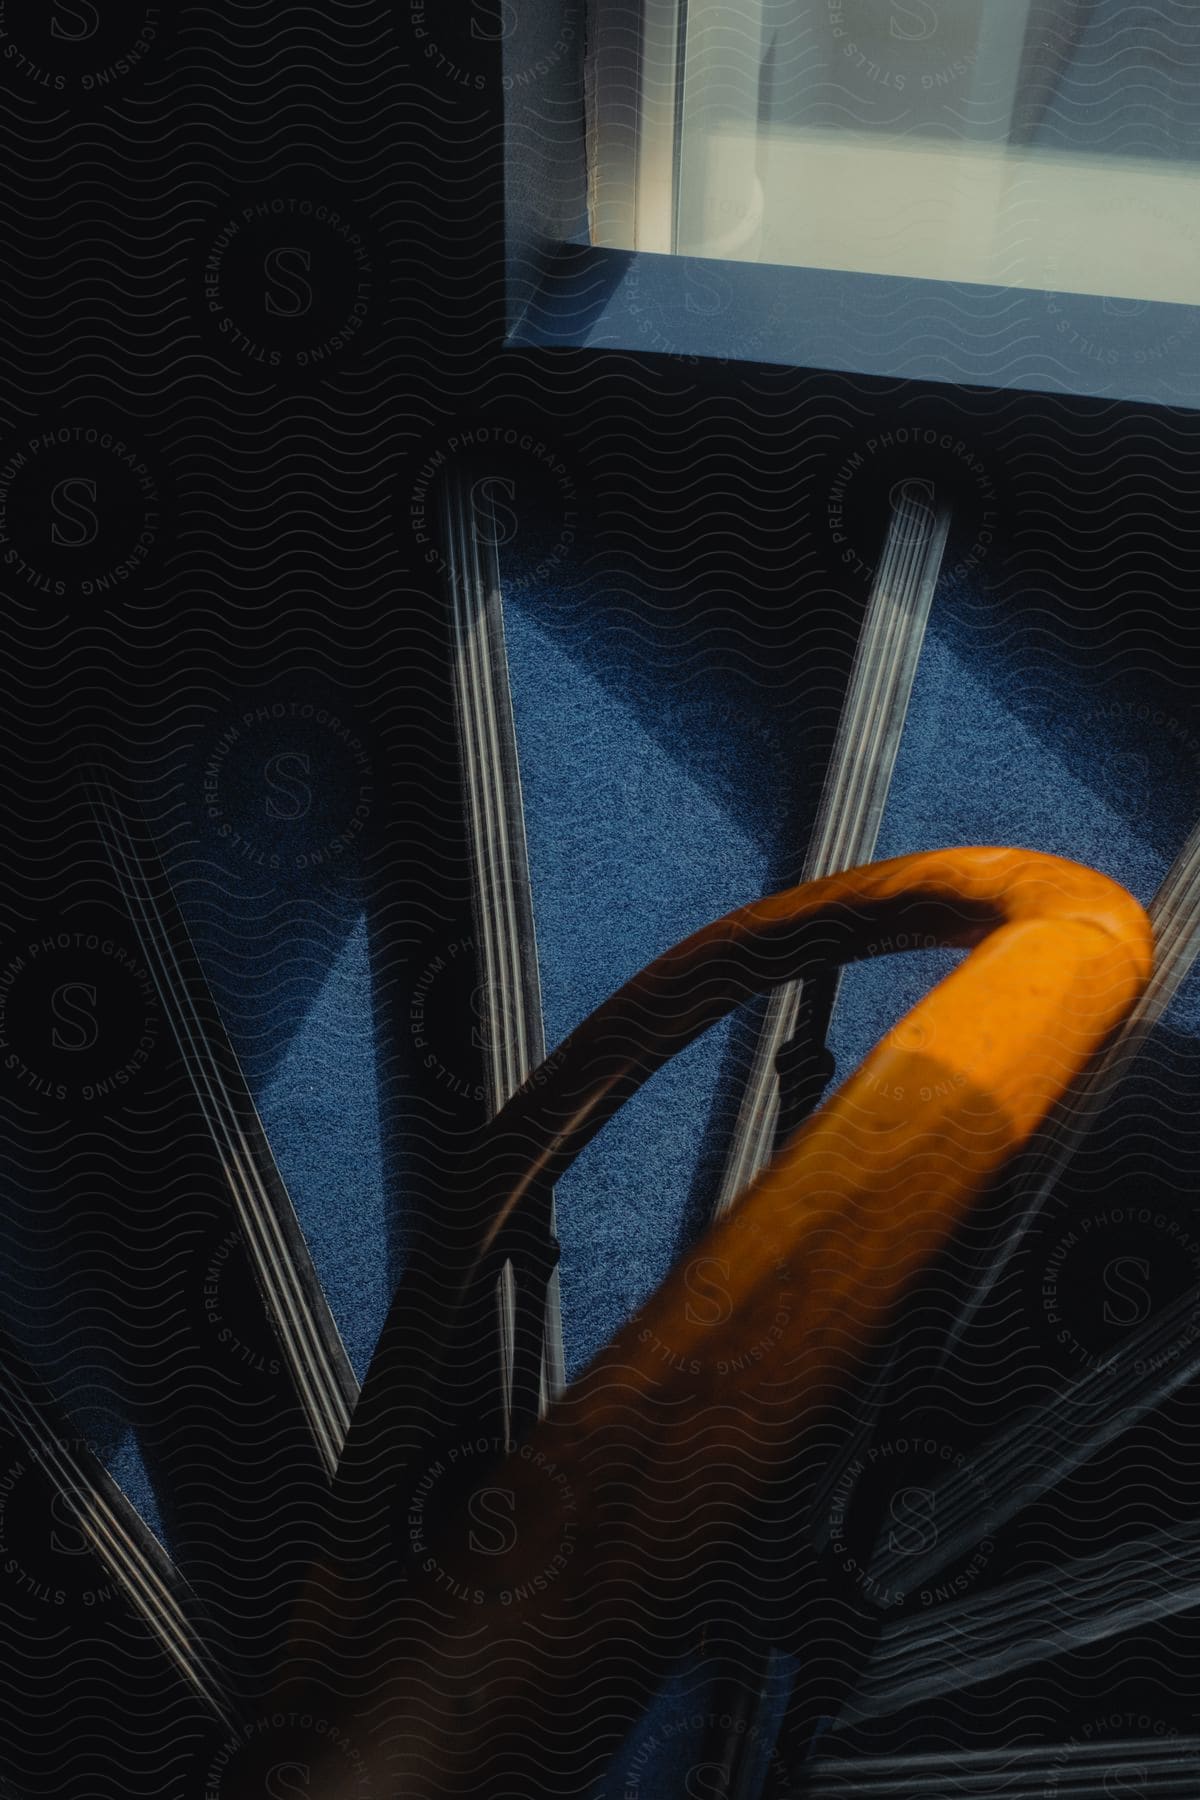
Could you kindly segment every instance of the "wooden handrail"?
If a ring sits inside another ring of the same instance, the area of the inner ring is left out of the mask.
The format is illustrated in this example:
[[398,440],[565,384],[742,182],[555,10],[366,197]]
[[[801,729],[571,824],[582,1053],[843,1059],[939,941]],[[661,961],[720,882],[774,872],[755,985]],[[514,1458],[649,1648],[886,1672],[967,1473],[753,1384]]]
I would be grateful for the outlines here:
[[[597,1772],[584,1747],[613,1741],[736,1582],[773,1579],[753,1570],[763,1531],[796,1472],[798,1443],[828,1414],[912,1278],[945,1241],[980,1189],[1023,1143],[1133,1006],[1150,976],[1153,937],[1143,909],[1113,881],[1071,862],[1020,850],[975,848],[908,856],[824,879],[738,910],[659,958],[590,1017],[496,1118],[475,1171],[488,1213],[449,1307],[460,1326],[480,1269],[594,1133],[649,1074],[750,993],[876,954],[943,943],[975,952],[917,1005],[788,1145],[553,1408],[515,1455],[471,1480],[475,1498],[452,1525],[415,1500],[411,1472],[395,1529],[419,1534],[403,1614],[386,1645],[375,1617],[371,1657],[385,1659],[343,1714],[382,1795],[428,1800],[505,1791],[519,1768],[525,1792],[570,1793]],[[313,1800],[345,1792],[345,1765],[333,1757]],[[346,1696],[352,1647],[336,1654],[333,1686]],[[470,1343],[452,1328],[450,1361]],[[704,1304],[697,1304],[697,1270],[708,1280]]]

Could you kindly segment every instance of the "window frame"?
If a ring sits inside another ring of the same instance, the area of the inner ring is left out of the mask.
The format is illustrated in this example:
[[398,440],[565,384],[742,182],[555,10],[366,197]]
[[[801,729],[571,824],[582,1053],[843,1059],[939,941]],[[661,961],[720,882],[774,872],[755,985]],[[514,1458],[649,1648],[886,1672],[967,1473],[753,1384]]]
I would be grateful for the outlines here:
[[[684,30],[690,0],[522,0],[521,31],[505,40],[505,198],[508,284],[507,347],[615,350],[786,366],[892,380],[1049,393],[1200,411],[1200,307],[1164,301],[1115,309],[1108,297],[683,256],[644,246],[673,238],[673,211],[664,197],[661,169],[650,168],[678,121],[680,78],[648,86],[646,38]],[[627,249],[592,242],[591,224],[600,209],[607,237],[627,240]],[[657,155],[647,160],[638,122],[644,118]],[[676,53],[677,72],[687,49],[681,38]],[[597,175],[599,150],[607,173]]]

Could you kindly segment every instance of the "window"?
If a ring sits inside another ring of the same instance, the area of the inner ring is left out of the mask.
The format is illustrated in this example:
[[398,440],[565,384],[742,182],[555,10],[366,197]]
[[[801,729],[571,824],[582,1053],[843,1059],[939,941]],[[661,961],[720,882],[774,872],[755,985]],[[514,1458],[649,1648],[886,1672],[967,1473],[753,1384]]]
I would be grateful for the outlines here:
[[642,71],[643,159],[635,247],[693,255],[1186,302],[1196,297],[1200,231],[1192,215],[1195,149],[1200,143],[1200,23],[1170,17],[1170,7],[1061,4],[1051,0],[760,0],[708,0],[682,5],[647,8]]
[[891,356],[853,344],[854,321],[844,320],[845,362],[830,343],[792,336],[790,361],[889,374],[933,372],[911,365],[912,335],[895,321],[911,291],[861,289],[861,280],[939,284],[918,298],[926,333],[949,347],[958,378],[1047,387],[1191,404],[1200,268],[1196,165],[1200,142],[1200,13],[1178,0],[647,0],[640,8],[615,0],[594,0],[590,192],[591,242],[613,249],[808,272],[804,287],[787,287],[787,309],[819,315],[875,310],[893,321]]

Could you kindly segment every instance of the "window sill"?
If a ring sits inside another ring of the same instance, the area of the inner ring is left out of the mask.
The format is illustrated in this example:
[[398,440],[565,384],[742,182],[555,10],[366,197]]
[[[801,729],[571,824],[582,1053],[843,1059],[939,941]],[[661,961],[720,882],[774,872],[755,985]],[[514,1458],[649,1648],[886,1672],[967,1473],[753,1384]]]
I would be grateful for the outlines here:
[[565,346],[812,368],[887,378],[1096,397],[1200,411],[1200,308],[1169,302],[1118,302],[1099,296],[673,256],[566,243],[555,246],[507,341],[514,347]]

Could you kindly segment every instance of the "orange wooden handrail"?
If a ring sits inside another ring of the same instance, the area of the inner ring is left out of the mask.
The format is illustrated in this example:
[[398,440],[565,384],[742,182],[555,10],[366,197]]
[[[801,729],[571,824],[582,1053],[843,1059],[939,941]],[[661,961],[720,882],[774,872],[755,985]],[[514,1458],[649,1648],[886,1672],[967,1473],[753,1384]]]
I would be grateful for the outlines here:
[[[936,943],[978,948],[889,1034],[562,1398],[520,1451],[478,1482],[476,1497],[455,1525],[416,1505],[415,1579],[378,1688],[348,1708],[346,1732],[358,1735],[380,1794],[427,1800],[486,1793],[522,1763],[570,1793],[580,1746],[619,1730],[694,1636],[715,1582],[746,1556],[796,1457],[798,1435],[826,1414],[912,1278],[946,1240],[976,1194],[1031,1133],[1136,1001],[1150,974],[1153,940],[1143,909],[1117,884],[1072,862],[1015,849],[962,849],[901,858],[809,884],[736,911],[659,958],[590,1017],[496,1119],[483,1172],[494,1196],[482,1236],[464,1266],[459,1298],[506,1230],[648,1074],[749,993],[887,950]],[[313,1796],[331,1800],[346,1784],[335,1757]],[[703,1264],[713,1304],[696,1305],[695,1274]]]

